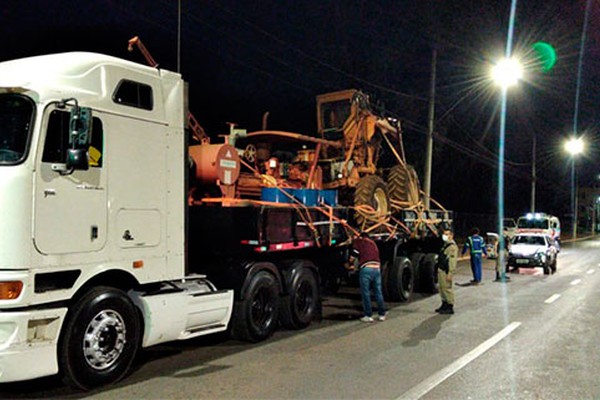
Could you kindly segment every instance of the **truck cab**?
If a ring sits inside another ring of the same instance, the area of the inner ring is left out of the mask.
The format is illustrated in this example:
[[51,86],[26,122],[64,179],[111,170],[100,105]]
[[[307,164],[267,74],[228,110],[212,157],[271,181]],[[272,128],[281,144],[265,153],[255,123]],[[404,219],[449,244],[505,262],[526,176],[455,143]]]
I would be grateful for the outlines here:
[[138,347],[225,330],[231,313],[232,291],[219,291],[202,276],[189,276],[186,262],[186,141],[184,129],[184,83],[179,74],[152,68],[107,56],[89,53],[63,53],[0,63],[0,213],[4,216],[0,236],[0,382],[28,379],[62,372],[68,382],[83,389],[118,380],[129,368]]

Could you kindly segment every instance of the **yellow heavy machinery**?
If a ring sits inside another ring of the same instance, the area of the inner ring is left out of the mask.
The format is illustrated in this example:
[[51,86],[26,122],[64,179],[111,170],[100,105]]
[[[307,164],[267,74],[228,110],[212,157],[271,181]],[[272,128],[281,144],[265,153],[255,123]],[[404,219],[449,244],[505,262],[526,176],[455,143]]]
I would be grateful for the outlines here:
[[[242,196],[257,196],[259,187],[269,186],[317,189],[333,189],[338,190],[341,204],[356,207],[355,219],[360,226],[371,226],[398,209],[418,209],[422,207],[418,177],[413,167],[407,163],[403,147],[400,121],[382,116],[373,111],[368,96],[360,91],[352,89],[324,94],[317,96],[317,133],[316,137],[287,132],[268,130],[264,119],[262,131],[249,133],[235,143],[243,148],[242,155],[250,166],[251,173],[242,174],[238,182],[238,193]],[[384,149],[391,157],[392,163],[385,168],[379,163]]]

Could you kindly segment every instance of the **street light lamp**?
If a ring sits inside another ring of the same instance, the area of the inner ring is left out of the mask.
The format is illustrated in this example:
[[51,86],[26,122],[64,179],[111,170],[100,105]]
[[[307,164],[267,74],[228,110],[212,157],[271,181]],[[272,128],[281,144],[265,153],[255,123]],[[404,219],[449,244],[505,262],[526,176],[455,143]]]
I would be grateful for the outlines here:
[[584,143],[582,138],[576,138],[574,137],[565,142],[564,148],[571,156],[571,195],[572,225],[572,234],[574,239],[577,238],[577,231],[578,213],[576,187],[577,189],[576,179],[576,175],[575,164],[576,156],[580,154],[584,151]]
[[519,60],[515,58],[503,58],[492,67],[492,78],[496,84],[505,90],[510,87],[515,86],[523,77],[523,67]]

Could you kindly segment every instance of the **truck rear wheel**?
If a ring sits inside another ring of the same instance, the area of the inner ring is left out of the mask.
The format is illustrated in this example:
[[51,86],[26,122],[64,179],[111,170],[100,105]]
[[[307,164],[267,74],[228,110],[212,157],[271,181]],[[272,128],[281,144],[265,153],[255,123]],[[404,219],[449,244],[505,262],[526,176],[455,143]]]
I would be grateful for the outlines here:
[[414,281],[413,266],[410,260],[406,257],[396,257],[390,265],[386,274],[386,281],[384,285],[387,289],[386,291],[389,301],[398,302],[405,302],[409,300],[412,294]]
[[234,338],[241,340],[252,342],[256,342],[264,340],[271,336],[277,327],[279,311],[279,285],[275,277],[270,273],[266,271],[260,271],[253,275],[244,295],[244,299],[235,303],[234,308],[234,314],[232,320],[232,334]]
[[66,384],[85,390],[118,381],[127,373],[136,355],[140,342],[141,332],[140,321],[135,306],[123,291],[109,287],[95,287],[81,297],[67,317],[59,345],[59,365],[61,373]]
[[316,278],[313,272],[306,268],[299,268],[293,272],[288,296],[283,298],[280,316],[282,325],[290,329],[301,329],[308,326],[316,315],[319,309],[319,290]]
[[[376,175],[367,175],[360,179],[354,194],[354,206],[365,205],[372,207],[377,212],[375,217],[385,215],[389,212],[389,200],[386,186],[382,178]],[[355,214],[355,219],[358,226],[367,226],[375,223],[375,221],[369,224],[368,216],[363,213],[357,211]]]
[[437,293],[438,289],[437,272],[435,268],[437,261],[438,255],[434,253],[426,253],[421,260],[419,268],[419,273],[417,277],[418,283],[418,287],[419,291],[426,293]]

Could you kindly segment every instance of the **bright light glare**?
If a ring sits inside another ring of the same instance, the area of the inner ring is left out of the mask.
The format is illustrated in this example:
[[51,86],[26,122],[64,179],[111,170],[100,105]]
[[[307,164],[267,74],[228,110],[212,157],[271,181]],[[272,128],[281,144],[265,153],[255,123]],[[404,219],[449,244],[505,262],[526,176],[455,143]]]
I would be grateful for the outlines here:
[[565,143],[565,150],[570,154],[574,156],[575,155],[582,153],[584,149],[584,143],[582,139],[580,138],[572,138]]
[[496,84],[504,88],[515,86],[523,77],[523,68],[520,62],[513,58],[504,58],[492,67],[492,77]]

